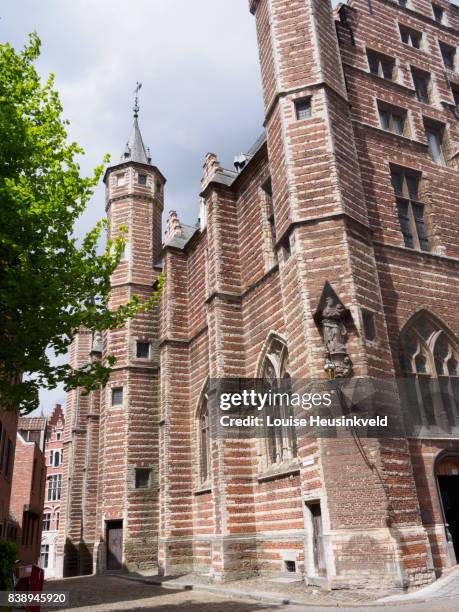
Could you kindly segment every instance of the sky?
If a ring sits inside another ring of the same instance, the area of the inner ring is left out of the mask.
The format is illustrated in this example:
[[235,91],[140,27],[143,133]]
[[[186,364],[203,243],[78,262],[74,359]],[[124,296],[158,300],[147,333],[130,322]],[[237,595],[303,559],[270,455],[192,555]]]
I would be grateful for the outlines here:
[[[84,174],[90,173],[108,151],[113,163],[117,163],[126,143],[132,123],[133,90],[137,81],[141,81],[139,121],[145,144],[150,147],[152,161],[167,178],[165,220],[169,210],[176,210],[184,223],[194,224],[198,218],[200,182],[204,157],[207,152],[216,152],[223,166],[232,168],[234,155],[248,150],[262,131],[263,109],[254,17],[249,13],[247,0],[103,0],[3,0],[0,12],[0,40],[20,49],[27,41],[28,33],[36,30],[43,43],[38,68],[44,78],[54,72],[65,115],[70,122],[69,137],[79,143],[87,153],[80,163]],[[77,236],[83,236],[105,214],[103,189],[100,185],[86,212],[76,226]],[[65,392],[60,388],[41,392],[41,409],[48,414],[56,402],[65,404]]]

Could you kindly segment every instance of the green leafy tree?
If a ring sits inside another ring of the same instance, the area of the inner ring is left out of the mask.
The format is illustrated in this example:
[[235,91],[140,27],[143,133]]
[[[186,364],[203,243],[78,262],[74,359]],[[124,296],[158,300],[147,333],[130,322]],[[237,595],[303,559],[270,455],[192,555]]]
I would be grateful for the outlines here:
[[15,562],[17,558],[18,550],[16,544],[2,539],[0,539],[0,591],[5,591],[12,590],[12,580]]
[[84,151],[75,143],[67,143],[66,122],[62,117],[62,107],[51,77],[43,84],[34,66],[40,52],[40,39],[33,33],[28,44],[21,52],[17,52],[8,44],[0,45],[0,402],[2,408],[18,410],[25,414],[38,407],[38,391],[40,387],[53,388],[62,381],[66,388],[85,387],[88,391],[107,382],[113,358],[108,359],[107,367],[95,362],[80,370],[73,370],[67,365],[54,365],[48,356],[50,352],[58,356],[65,354],[79,326],[98,331],[119,327],[141,309],[153,307],[160,298],[162,278],[150,300],[141,304],[138,296],[114,311],[107,307],[111,275],[119,263],[124,241],[122,228],[117,228],[118,238],[108,242],[103,253],[97,248],[101,234],[108,225],[104,219],[78,243],[74,235],[74,224],[84,211],[103,172],[103,166],[98,166],[91,177],[82,177],[77,159]]

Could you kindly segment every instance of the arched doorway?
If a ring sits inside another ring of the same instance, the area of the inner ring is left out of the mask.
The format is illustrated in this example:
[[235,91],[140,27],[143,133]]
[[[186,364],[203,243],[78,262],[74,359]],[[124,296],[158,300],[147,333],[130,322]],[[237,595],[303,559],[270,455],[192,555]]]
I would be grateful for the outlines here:
[[448,538],[453,546],[457,561],[459,561],[459,453],[450,453],[442,455],[436,463],[435,470],[442,507]]

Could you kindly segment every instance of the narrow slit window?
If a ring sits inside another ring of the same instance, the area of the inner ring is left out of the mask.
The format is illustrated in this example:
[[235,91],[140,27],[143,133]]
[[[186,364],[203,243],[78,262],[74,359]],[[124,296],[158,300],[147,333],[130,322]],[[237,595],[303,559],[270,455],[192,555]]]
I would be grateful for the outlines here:
[[446,44],[442,42],[439,43],[443,61],[445,67],[451,70],[455,70],[455,64],[456,48]]
[[443,140],[444,130],[443,126],[427,123],[425,126],[425,132],[427,140],[428,146],[429,155],[432,161],[438,164],[444,164],[445,160],[443,152],[444,145]]
[[430,104],[430,90],[431,86],[430,75],[426,73],[413,69],[412,68],[412,73],[413,81],[418,101],[426,104]]
[[275,220],[273,202],[273,195],[271,179],[267,179],[261,186],[262,195],[261,210],[264,243],[265,263],[265,269],[267,270],[277,263],[276,242],[277,242],[275,224]]
[[452,93],[454,101],[457,110],[458,109],[459,111],[459,88],[453,87],[452,88]]
[[363,329],[364,335],[367,340],[371,341],[375,340],[376,334],[374,318],[374,314],[371,312],[366,310],[362,310],[362,315]]

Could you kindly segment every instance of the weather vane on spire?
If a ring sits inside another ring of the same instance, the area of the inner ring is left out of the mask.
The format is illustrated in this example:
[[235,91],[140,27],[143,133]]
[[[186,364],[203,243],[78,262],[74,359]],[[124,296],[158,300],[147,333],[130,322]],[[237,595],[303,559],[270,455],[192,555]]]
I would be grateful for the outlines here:
[[137,81],[136,84],[135,90],[133,92],[135,95],[134,107],[133,109],[134,113],[134,117],[137,118],[138,117],[139,107],[138,94],[143,84]]

